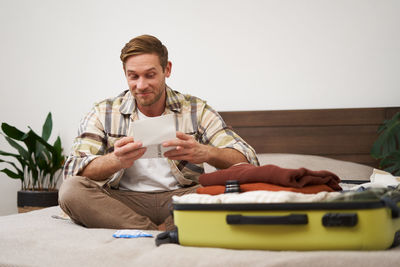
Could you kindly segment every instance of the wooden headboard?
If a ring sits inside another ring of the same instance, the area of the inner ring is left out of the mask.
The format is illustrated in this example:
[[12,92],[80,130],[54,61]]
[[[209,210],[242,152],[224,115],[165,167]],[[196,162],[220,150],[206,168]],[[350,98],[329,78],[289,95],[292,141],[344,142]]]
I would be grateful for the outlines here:
[[396,112],[400,111],[400,107],[389,107],[387,108],[368,108],[334,109],[292,110],[252,111],[220,112],[227,125],[231,126],[234,130],[260,153],[285,153],[318,155],[343,160],[364,164],[376,167],[378,162],[369,155],[372,145],[378,136],[377,130],[384,120],[391,118]]

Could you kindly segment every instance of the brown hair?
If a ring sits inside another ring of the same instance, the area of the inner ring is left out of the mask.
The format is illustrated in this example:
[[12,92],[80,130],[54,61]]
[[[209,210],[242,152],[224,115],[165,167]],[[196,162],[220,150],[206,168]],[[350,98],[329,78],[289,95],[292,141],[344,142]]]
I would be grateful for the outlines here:
[[123,66],[125,70],[125,65],[127,58],[134,55],[147,54],[154,54],[158,55],[161,67],[164,71],[168,63],[168,51],[166,47],[162,44],[160,40],[153,36],[149,35],[142,35],[132,39],[125,45],[121,51],[120,59],[123,63]]

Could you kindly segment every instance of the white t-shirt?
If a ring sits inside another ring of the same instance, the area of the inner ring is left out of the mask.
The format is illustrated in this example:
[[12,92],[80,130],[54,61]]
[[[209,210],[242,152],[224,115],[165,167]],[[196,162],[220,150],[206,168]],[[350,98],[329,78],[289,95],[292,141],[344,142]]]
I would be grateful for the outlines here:
[[[172,175],[170,167],[166,158],[149,158],[145,159],[139,159],[135,161],[133,165],[129,168],[125,169],[124,173],[120,181],[120,189],[143,192],[165,191],[174,190],[180,188],[179,184],[173,175]],[[146,116],[138,110],[138,119],[144,119],[149,118]]]

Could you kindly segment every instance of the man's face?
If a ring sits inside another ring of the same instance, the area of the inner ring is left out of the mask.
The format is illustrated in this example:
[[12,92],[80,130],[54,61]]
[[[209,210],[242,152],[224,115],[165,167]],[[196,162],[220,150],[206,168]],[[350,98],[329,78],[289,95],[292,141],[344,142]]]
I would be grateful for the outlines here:
[[165,78],[170,76],[171,68],[171,64],[169,61],[164,71],[161,66],[158,56],[155,54],[142,54],[129,57],[125,63],[125,73],[131,93],[135,97],[138,107],[142,107],[146,108],[153,107],[159,108],[165,105]]

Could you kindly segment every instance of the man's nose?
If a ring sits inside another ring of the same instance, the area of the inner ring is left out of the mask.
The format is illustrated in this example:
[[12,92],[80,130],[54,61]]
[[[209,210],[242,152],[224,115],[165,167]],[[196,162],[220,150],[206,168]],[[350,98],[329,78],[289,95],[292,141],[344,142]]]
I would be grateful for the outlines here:
[[148,85],[148,83],[147,83],[146,79],[141,77],[141,79],[140,77],[137,81],[137,84],[136,85],[137,89],[146,89]]

